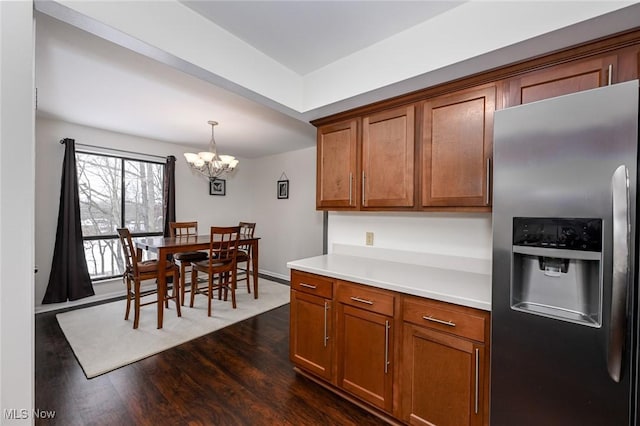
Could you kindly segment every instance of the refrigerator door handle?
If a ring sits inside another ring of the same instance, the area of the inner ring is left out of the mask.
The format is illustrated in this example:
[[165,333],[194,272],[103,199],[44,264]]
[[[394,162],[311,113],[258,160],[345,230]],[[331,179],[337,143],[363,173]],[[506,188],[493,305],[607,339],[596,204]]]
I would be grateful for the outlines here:
[[629,278],[629,243],[630,239],[629,188],[628,171],[625,165],[620,165],[612,175],[613,239],[613,255],[612,292],[607,361],[609,375],[615,382],[619,382],[621,378],[622,360],[625,339],[627,295],[627,290]]

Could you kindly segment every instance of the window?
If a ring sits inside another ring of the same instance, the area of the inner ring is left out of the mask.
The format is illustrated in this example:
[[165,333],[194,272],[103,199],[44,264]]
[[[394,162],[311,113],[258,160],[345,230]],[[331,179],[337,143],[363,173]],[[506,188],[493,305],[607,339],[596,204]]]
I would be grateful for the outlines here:
[[164,222],[163,213],[163,186],[164,164],[92,153],[77,152],[76,156],[80,206],[80,212],[86,260],[92,280],[106,279],[122,275],[124,271],[124,261],[116,229],[122,227],[128,227],[133,236],[162,235]]

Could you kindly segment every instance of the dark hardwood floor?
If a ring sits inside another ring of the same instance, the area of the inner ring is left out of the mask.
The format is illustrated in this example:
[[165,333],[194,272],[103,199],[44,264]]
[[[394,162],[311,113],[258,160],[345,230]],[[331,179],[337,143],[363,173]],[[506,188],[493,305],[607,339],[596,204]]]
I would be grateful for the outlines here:
[[286,305],[90,380],[85,376],[52,313],[37,315],[35,323],[35,377],[36,409],[56,411],[54,420],[37,420],[35,424],[60,425],[356,425],[383,425],[383,421],[307,379],[295,373],[288,358],[288,339],[289,305]]

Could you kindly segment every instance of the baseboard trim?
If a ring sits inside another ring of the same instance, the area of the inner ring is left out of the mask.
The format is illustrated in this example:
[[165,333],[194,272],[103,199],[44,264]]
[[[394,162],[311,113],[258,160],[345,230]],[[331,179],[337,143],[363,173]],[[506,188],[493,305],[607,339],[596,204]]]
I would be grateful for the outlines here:
[[[54,315],[60,313],[76,309],[84,308],[123,299],[126,297],[125,290],[121,291],[113,292],[92,296],[90,300],[81,300],[70,302],[53,304],[48,306],[45,305],[35,306],[35,315],[46,314],[50,314]],[[290,286],[290,281],[279,276],[272,275],[269,272],[265,273],[258,273],[259,277],[286,285]]]
[[290,286],[290,282],[287,278],[282,278],[282,276],[283,275],[270,273],[271,272],[263,273],[259,272],[258,275],[259,277],[282,284]]

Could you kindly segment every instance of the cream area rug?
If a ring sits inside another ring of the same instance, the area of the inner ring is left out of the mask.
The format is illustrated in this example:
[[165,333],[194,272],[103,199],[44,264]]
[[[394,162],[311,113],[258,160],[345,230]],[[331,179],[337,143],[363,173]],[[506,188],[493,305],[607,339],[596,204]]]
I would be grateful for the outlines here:
[[207,317],[207,297],[203,295],[196,295],[194,308],[188,307],[190,293],[187,293],[185,305],[182,309],[182,317],[177,317],[174,302],[169,302],[169,308],[164,311],[163,329],[157,329],[157,312],[154,304],[141,307],[139,329],[133,330],[133,305],[128,322],[124,320],[126,301],[124,300],[58,314],[57,320],[88,379],[145,358],[232,324],[289,303],[290,287],[260,278],[259,283],[259,299],[253,299],[253,293],[248,294],[245,285],[240,284],[236,292],[237,308],[232,310],[230,295],[228,301],[218,300],[215,296],[212,302],[212,317]]

